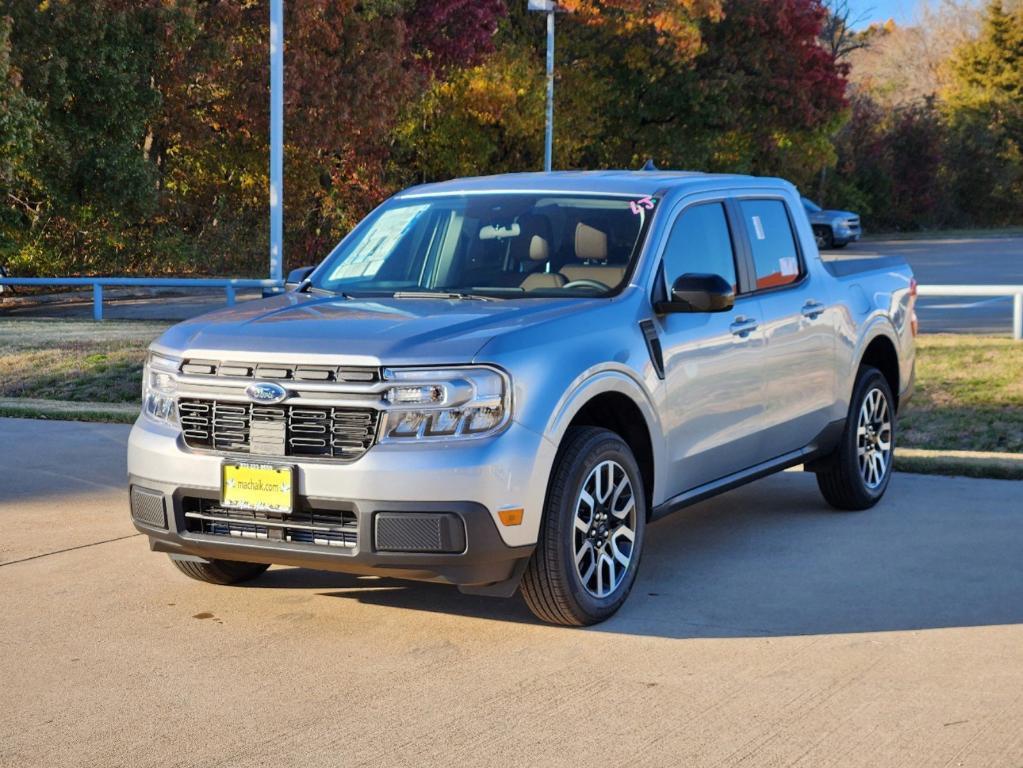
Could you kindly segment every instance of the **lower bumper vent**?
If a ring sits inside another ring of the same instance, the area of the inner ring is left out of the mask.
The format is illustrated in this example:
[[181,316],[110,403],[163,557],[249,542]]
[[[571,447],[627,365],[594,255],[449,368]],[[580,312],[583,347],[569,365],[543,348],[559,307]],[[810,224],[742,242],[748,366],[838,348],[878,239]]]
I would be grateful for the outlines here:
[[156,491],[151,491],[132,485],[130,492],[131,513],[134,520],[149,526],[163,529],[167,528],[166,508],[163,494]]
[[303,544],[350,549],[356,548],[358,538],[358,522],[354,510],[301,509],[289,515],[223,508],[214,500],[196,498],[185,498],[182,503],[187,532],[209,535]]
[[374,540],[376,550],[385,552],[430,553],[446,553],[455,554],[463,552],[466,546],[466,534],[463,520],[459,515],[452,513],[413,513],[379,512],[374,517]]

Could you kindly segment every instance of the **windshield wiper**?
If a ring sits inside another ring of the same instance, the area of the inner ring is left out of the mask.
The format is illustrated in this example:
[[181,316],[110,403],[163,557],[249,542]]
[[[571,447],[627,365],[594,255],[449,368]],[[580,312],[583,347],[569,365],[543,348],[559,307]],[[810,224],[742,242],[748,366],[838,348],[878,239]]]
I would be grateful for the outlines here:
[[451,291],[397,291],[391,297],[396,299],[415,298],[442,299],[455,300],[469,300],[492,301],[492,297],[472,293]]

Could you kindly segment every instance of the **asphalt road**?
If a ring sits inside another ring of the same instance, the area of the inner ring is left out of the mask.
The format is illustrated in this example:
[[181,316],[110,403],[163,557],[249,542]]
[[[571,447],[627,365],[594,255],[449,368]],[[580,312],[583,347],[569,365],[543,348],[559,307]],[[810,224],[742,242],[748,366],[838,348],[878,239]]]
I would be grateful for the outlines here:
[[[836,259],[877,255],[899,255],[907,259],[921,284],[1023,284],[1023,237],[993,237],[899,241],[873,241],[853,244],[844,249],[825,253],[825,258]],[[1007,334],[1011,332],[1011,299],[928,298],[920,300],[919,315],[923,332],[958,332]],[[106,303],[105,316],[109,319],[144,320],[181,320],[223,307],[223,292],[213,291],[176,297],[111,300]],[[92,306],[87,296],[78,304],[50,304],[26,307],[0,307],[0,316],[21,317],[91,318]],[[239,301],[258,297],[259,293],[247,292],[239,295]]]
[[0,488],[0,766],[31,766],[577,766],[581,764],[664,766],[798,765],[805,766],[1022,766],[1023,750],[1023,487],[1020,483],[897,475],[883,504],[862,514],[836,514],[824,508],[811,477],[789,471],[655,524],[634,593],[620,615],[594,629],[565,629],[536,624],[520,601],[466,597],[451,588],[276,567],[248,587],[216,587],[187,580],[133,532],[125,506],[125,427],[0,419],[0,457],[6,470]]
[[[901,256],[910,264],[919,283],[930,285],[978,284],[985,285],[1023,284],[1023,237],[993,237],[947,239],[872,241],[851,244],[843,249],[823,253],[826,260],[881,255]],[[921,297],[917,303],[922,332],[946,332],[1011,334],[1012,298]]]

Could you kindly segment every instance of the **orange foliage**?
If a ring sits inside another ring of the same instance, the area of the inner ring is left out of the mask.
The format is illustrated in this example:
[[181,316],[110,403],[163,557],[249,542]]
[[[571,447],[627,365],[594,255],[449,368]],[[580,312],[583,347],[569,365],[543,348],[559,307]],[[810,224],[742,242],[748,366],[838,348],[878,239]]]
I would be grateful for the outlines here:
[[723,17],[723,0],[562,0],[560,6],[588,24],[609,24],[622,31],[631,32],[649,30],[656,34],[658,43],[673,48],[677,54],[689,58],[698,54],[700,45],[700,34],[696,22],[701,20],[720,21]]

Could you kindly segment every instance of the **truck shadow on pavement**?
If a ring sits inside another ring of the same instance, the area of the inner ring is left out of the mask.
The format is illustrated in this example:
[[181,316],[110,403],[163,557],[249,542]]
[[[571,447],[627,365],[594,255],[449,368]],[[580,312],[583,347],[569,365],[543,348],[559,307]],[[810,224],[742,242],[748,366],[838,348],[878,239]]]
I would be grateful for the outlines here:
[[[589,630],[672,638],[784,636],[907,630],[1023,623],[1023,508],[1009,500],[1023,495],[1023,483],[897,475],[885,500],[875,509],[860,513],[836,513],[823,504],[811,475],[785,473],[686,510],[650,526],[640,574],[629,599],[617,616]],[[507,600],[467,596],[448,586],[290,569],[273,569],[252,586],[325,589],[319,594],[373,605],[480,619],[537,624],[520,597]]]

